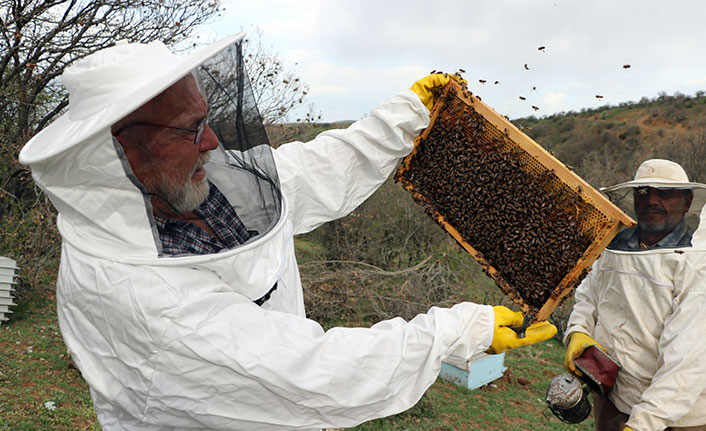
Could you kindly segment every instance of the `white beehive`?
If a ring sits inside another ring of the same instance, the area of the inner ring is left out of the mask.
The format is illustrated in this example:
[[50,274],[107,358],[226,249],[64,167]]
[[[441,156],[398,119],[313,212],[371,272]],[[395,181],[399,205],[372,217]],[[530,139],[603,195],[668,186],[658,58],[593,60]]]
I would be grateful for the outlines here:
[[15,261],[7,257],[0,256],[0,324],[8,319],[8,316],[11,312],[10,307],[16,305],[13,301],[12,293],[15,289],[17,273],[18,268]]

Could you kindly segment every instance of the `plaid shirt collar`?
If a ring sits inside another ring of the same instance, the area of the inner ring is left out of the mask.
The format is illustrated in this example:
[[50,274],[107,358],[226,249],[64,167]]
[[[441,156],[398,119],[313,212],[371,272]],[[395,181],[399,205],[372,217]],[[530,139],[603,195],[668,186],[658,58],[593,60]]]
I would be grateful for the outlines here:
[[[680,224],[671,232],[659,241],[646,249],[665,248],[674,248],[687,247],[691,246],[691,239],[693,235],[693,231],[686,223],[683,219]],[[645,249],[640,244],[640,229],[637,227],[622,230],[609,245],[608,249],[627,251],[644,251]]]
[[204,220],[215,234],[215,238],[197,226],[181,220],[175,220],[155,215],[154,217],[162,245],[162,255],[209,254],[233,248],[247,241],[257,235],[257,231],[248,231],[226,198],[214,184],[209,181],[209,194],[207,198],[194,212]]

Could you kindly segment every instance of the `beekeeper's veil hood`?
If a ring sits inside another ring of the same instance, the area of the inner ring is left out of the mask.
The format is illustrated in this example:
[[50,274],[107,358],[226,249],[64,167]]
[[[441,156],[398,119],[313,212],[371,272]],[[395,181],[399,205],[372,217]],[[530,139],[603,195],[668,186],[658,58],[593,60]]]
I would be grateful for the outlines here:
[[[692,189],[693,199],[689,210],[685,215],[686,222],[692,229],[697,230],[692,243],[701,238],[706,239],[706,224],[700,221],[706,214],[702,214],[702,210],[706,201],[706,184],[695,182],[690,182],[686,173],[680,164],[671,161],[660,159],[651,159],[643,162],[638,168],[633,180],[617,184],[609,187],[601,188],[611,199],[615,203],[632,217],[635,218],[633,188],[648,187],[666,189]],[[706,241],[702,244],[706,249]]]
[[162,248],[155,224],[149,195],[133,173],[121,146],[111,134],[112,126],[189,74],[193,75],[208,105],[208,130],[218,138],[219,144],[204,167],[209,181],[221,191],[248,229],[255,234],[250,243],[267,234],[278,222],[281,212],[281,197],[279,183],[272,155],[244,66],[240,45],[243,33],[218,41],[189,55],[181,56],[173,54],[161,43],[121,43],[93,54],[75,63],[63,73],[63,82],[70,94],[68,112],[31,139],[20,152],[20,161],[31,166],[35,182],[45,191],[59,211],[58,225],[64,240],[92,254],[118,259],[122,257],[144,259],[162,256]]

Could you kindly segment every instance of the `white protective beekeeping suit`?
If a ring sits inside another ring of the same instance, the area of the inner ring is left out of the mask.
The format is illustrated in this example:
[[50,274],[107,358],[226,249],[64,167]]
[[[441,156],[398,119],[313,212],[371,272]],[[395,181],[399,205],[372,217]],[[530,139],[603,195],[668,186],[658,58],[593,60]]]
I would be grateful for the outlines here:
[[[191,72],[200,75],[206,92],[219,88],[231,70],[218,61],[211,70],[205,64],[223,54],[230,55],[242,35],[232,36],[188,56],[174,56],[161,44],[120,44],[83,59],[64,73],[64,83],[70,91],[69,112],[33,138],[21,151],[20,161],[31,166],[35,182],[45,191],[59,211],[57,224],[64,240],[57,289],[59,324],[72,357],[89,385],[97,415],[104,430],[177,430],[186,429],[241,430],[314,429],[324,427],[349,427],[369,419],[394,414],[413,406],[437,377],[442,359],[461,366],[474,354],[485,351],[493,340],[493,307],[464,303],[449,309],[436,308],[407,322],[399,318],[379,323],[370,328],[336,328],[326,331],[305,316],[301,285],[293,248],[293,235],[309,231],[325,222],[346,215],[369,196],[393,170],[397,161],[411,151],[414,137],[429,123],[429,111],[411,90],[395,95],[348,129],[323,133],[309,143],[294,142],[274,150],[256,143],[237,146],[222,142],[206,167],[210,179],[221,189],[248,227],[254,227],[258,235],[244,244],[215,254],[172,256],[162,255],[148,197],[144,194],[110,131],[110,126]],[[210,126],[229,134],[216,97],[211,101]],[[254,302],[270,292],[271,296],[259,306]]]
[[689,182],[681,167],[668,161],[652,160],[642,164],[634,180],[604,189],[625,210],[633,215],[632,192],[633,187],[692,188],[694,196],[690,211],[685,216],[688,224],[695,229],[691,248],[659,248],[637,252],[622,251],[606,249],[594,264],[588,276],[575,291],[576,304],[570,317],[564,339],[566,343],[573,332],[585,332],[599,343],[622,365],[609,398],[620,411],[631,416],[626,425],[637,431],[663,430],[670,426],[686,427],[706,425],[706,287],[706,211],[703,207],[706,185]]

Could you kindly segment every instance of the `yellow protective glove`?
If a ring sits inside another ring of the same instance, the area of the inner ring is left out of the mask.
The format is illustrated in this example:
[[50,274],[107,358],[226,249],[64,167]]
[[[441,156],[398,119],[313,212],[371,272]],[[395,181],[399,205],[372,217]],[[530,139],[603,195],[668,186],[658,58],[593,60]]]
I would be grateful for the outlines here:
[[631,427],[627,426],[626,425],[623,429],[623,431],[633,431],[633,429]]
[[577,369],[574,362],[589,346],[596,345],[604,351],[606,350],[597,342],[585,333],[579,332],[575,332],[570,337],[565,356],[564,366],[568,371],[578,377],[580,377],[584,374]]
[[417,94],[424,105],[431,111],[436,100],[433,90],[435,88],[444,87],[452,79],[465,86],[467,85],[467,81],[457,74],[433,73],[415,82],[410,89]]
[[524,319],[523,312],[515,312],[504,306],[494,306],[495,324],[493,339],[490,347],[486,352],[491,354],[502,353],[514,348],[533,344],[546,340],[554,336],[557,332],[557,327],[546,321],[538,322],[531,325],[526,329],[524,338],[520,338],[517,333],[508,326],[522,326]]

